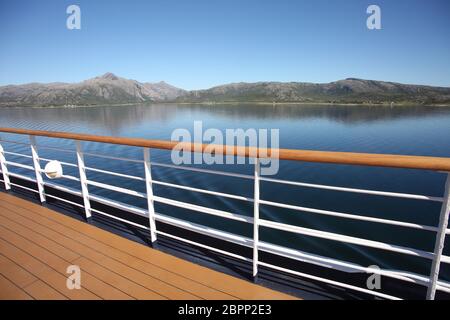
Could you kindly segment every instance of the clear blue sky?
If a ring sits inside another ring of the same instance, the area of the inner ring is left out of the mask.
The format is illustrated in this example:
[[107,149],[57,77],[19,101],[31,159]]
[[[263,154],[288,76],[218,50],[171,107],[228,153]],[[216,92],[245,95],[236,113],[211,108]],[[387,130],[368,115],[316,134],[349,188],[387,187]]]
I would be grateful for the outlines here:
[[[230,82],[247,81],[296,81],[327,82],[349,77],[394,81],[410,83],[450,86],[450,0],[397,0],[393,1],[337,0],[332,1],[270,0],[141,0],[87,0],[76,1],[56,0],[46,1],[0,0],[0,84],[61,81],[76,82],[110,71],[120,76],[150,82],[163,80],[185,89],[199,89]],[[380,5],[382,15],[382,30],[367,30],[366,25],[366,8],[371,4]],[[66,25],[66,7],[75,3],[81,7],[81,30],[67,30]]]

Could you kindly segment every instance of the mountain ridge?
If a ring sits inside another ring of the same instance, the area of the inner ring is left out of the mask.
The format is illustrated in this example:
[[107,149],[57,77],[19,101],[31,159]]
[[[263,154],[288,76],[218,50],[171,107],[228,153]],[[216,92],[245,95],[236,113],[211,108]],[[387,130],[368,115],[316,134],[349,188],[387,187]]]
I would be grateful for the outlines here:
[[450,87],[437,87],[422,85],[413,85],[382,81],[347,78],[347,79],[326,83],[290,82],[276,82],[234,83],[218,86],[208,89],[191,91],[176,100],[183,102],[264,102],[323,103],[346,103],[389,104],[393,102],[400,104],[414,103],[425,104],[441,104],[450,105]]
[[19,85],[8,85],[0,87],[0,106],[51,106],[74,105],[96,105],[169,102],[188,103],[235,103],[244,102],[285,103],[344,103],[367,104],[392,104],[450,105],[450,87],[405,84],[394,82],[348,78],[327,83],[262,81],[253,83],[245,82],[230,83],[200,90],[185,90],[171,85],[163,81],[152,83],[123,78],[107,71],[105,74],[76,83],[55,82],[49,83],[30,83]]

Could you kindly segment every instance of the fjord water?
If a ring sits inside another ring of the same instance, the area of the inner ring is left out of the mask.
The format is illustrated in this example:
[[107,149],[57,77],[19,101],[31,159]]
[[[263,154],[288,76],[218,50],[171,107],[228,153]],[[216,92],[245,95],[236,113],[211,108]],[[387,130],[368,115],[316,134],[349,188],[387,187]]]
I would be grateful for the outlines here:
[[[186,105],[163,104],[149,105],[61,108],[0,108],[0,126],[141,138],[169,140],[174,129],[185,128],[192,132],[194,120],[202,120],[204,129],[215,128],[223,131],[228,128],[279,129],[281,148],[436,156],[450,157],[450,108],[414,106],[402,107],[367,106],[273,105]],[[436,226],[439,218],[440,203],[315,189],[261,182],[261,199],[301,206]],[[276,178],[288,180],[357,188],[437,196],[442,196],[446,174],[428,171],[282,161]],[[261,206],[261,217],[295,225],[432,251],[434,244],[434,234],[427,231],[333,217],[266,206]],[[262,240],[329,257],[348,260],[365,266],[376,265],[385,268],[408,270],[428,275],[430,263],[424,259],[326,240],[261,228]],[[253,197],[253,182],[249,179],[240,179],[152,166],[153,179],[199,188]],[[251,203],[154,185],[154,191],[157,195],[236,213],[251,216],[253,211]],[[156,204],[158,212],[230,232],[252,236],[252,229],[249,225],[178,208]],[[87,166],[144,177],[141,163],[125,162],[86,156]],[[142,160],[142,150],[138,148],[94,143],[82,143],[85,151]],[[89,171],[87,178],[143,192],[146,188],[142,182]],[[93,193],[145,208],[147,203],[142,199],[97,188],[89,187]],[[40,148],[40,157],[76,163],[75,154]],[[252,165],[217,165],[204,167],[240,173],[252,174]],[[59,147],[74,150],[74,142],[45,138],[38,138],[38,145]],[[151,150],[152,161],[170,163],[170,152]],[[2,143],[6,150],[30,154],[28,146]],[[27,142],[27,137],[1,133],[3,139]],[[440,278],[450,280],[450,268],[443,265]],[[12,160],[31,165],[29,159],[6,155]],[[61,180],[56,182],[79,189],[77,182]],[[18,168],[10,168],[15,172],[32,176],[34,173]],[[65,173],[78,176],[76,168],[65,167]],[[445,253],[450,254],[448,244]]]

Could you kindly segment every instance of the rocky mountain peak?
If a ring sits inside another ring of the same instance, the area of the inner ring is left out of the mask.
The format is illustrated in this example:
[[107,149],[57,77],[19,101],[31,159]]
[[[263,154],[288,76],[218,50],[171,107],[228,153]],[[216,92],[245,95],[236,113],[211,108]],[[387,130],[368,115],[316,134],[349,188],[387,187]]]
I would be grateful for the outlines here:
[[120,78],[114,74],[110,72],[108,72],[99,77],[98,78],[109,80],[117,80]]

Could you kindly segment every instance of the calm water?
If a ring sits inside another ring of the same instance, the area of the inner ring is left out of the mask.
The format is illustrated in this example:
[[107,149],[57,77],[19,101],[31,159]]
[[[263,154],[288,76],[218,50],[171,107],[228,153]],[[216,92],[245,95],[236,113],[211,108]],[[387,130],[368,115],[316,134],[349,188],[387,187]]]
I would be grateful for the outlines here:
[[[217,128],[221,130],[228,128],[280,128],[280,147],[285,148],[439,156],[450,157],[450,108],[410,107],[322,106],[295,106],[225,105],[203,106],[173,105],[137,106],[124,107],[57,108],[49,109],[12,108],[0,109],[0,126],[157,139],[169,139],[173,130],[179,128],[192,129],[194,120],[203,120],[203,128]],[[381,197],[280,185],[265,182],[261,184],[262,199],[309,207],[431,225],[437,225],[440,203]],[[331,185],[437,196],[442,196],[445,178],[444,174],[414,170],[358,167],[354,166],[306,163],[283,161],[276,178]],[[434,236],[428,232],[325,216],[262,206],[262,217],[301,226],[433,251]],[[426,260],[336,242],[263,229],[261,235],[263,240],[330,257],[343,258],[366,266],[375,264],[381,267],[410,270],[424,274],[429,272],[429,264]],[[252,197],[253,181],[153,167],[154,179]],[[251,216],[252,204],[185,191],[155,186],[155,193],[166,197]],[[158,212],[232,232],[251,236],[253,230],[249,226],[163,205],[156,206]],[[141,165],[86,157],[87,166],[143,176]],[[83,147],[87,151],[142,159],[142,151],[138,148],[114,146],[94,143],[84,143]],[[90,172],[88,178],[140,191],[146,190],[143,183]],[[92,187],[91,192],[145,208],[145,201]],[[40,156],[76,163],[73,154],[41,149]],[[72,141],[38,138],[38,144],[75,149]],[[252,174],[252,167],[248,165],[215,166],[217,169]],[[170,154],[166,151],[152,150],[152,161],[170,163]],[[31,154],[26,146],[4,143],[5,149]],[[27,142],[27,137],[2,134],[1,138]],[[450,269],[445,266],[440,275],[445,279],[450,280]],[[76,170],[66,166],[65,173],[78,176]],[[60,180],[59,183],[78,188],[76,183]],[[29,175],[33,173],[14,168],[10,171]],[[28,164],[27,160],[8,157],[13,160]],[[447,245],[446,254],[450,253]]]

